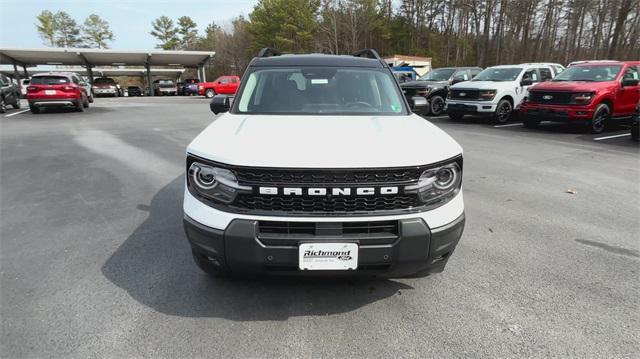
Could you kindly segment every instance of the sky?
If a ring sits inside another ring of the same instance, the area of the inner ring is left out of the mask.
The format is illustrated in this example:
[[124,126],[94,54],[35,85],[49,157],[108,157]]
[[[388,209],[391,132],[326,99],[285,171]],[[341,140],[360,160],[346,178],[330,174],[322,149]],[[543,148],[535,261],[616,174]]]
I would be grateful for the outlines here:
[[140,0],[136,1],[112,0],[21,0],[0,0],[0,47],[40,48],[45,46],[36,29],[36,17],[42,10],[59,11],[66,11],[81,25],[90,14],[96,14],[108,21],[116,40],[110,43],[110,48],[126,50],[143,50],[154,49],[157,43],[155,38],[149,34],[153,20],[163,15],[170,17],[175,21],[180,16],[189,16],[196,22],[201,33],[207,25],[213,22],[225,28],[230,28],[232,19],[240,15],[248,16],[258,0],[175,0],[171,1],[161,0]]

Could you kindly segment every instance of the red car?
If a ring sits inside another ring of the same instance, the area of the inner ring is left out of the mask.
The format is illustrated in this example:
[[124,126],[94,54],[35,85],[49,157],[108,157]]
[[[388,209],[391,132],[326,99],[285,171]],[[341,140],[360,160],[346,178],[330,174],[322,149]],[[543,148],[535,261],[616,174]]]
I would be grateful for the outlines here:
[[38,74],[32,76],[30,84],[27,88],[27,93],[26,97],[28,101],[30,109],[32,113],[39,113],[43,107],[73,107],[80,112],[89,107],[89,96],[87,92],[87,88],[82,86],[83,82],[77,74],[73,73],[53,72]]
[[231,95],[235,94],[237,90],[240,83],[240,78],[237,76],[222,76],[211,82],[202,82],[198,84],[198,91],[199,95],[204,96],[208,98],[212,98],[217,94],[224,94]]
[[631,117],[640,98],[640,62],[636,61],[621,62],[617,61],[588,61],[571,66],[559,74],[551,81],[536,84],[529,89],[529,95],[521,105],[520,110],[525,127],[535,127],[543,120],[572,123],[585,125],[593,133],[602,133],[610,122],[626,119]]

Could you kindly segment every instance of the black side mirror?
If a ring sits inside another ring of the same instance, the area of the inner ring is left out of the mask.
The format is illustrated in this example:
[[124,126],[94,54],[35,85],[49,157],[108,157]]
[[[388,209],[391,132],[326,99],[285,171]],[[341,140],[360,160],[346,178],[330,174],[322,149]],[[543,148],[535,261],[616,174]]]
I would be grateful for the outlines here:
[[452,79],[451,83],[452,85],[455,84],[466,81],[463,79],[465,78],[460,77],[456,77]]
[[628,79],[623,79],[621,84],[623,87],[630,86],[636,86],[638,85],[640,81],[636,79],[632,79],[626,78]]
[[210,107],[211,111],[215,114],[221,113],[228,112],[231,106],[231,100],[233,97],[226,95],[218,95],[214,96],[210,103]]
[[523,79],[520,83],[521,86],[529,86],[533,84],[533,81],[530,79]]
[[411,98],[411,108],[413,112],[419,112],[422,110],[426,109],[428,105],[428,102],[426,98],[421,96],[415,96]]

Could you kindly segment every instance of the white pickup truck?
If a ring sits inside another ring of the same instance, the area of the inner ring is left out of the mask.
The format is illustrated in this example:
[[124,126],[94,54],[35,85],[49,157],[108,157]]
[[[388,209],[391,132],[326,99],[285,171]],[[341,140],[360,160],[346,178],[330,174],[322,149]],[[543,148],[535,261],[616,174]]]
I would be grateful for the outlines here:
[[486,68],[470,81],[461,82],[451,86],[446,101],[446,110],[451,120],[459,120],[465,115],[474,115],[490,117],[495,123],[505,123],[509,121],[514,110],[518,110],[521,102],[528,93],[529,87],[536,83],[550,80],[565,68],[561,65],[548,63],[528,63],[516,65],[503,65]]

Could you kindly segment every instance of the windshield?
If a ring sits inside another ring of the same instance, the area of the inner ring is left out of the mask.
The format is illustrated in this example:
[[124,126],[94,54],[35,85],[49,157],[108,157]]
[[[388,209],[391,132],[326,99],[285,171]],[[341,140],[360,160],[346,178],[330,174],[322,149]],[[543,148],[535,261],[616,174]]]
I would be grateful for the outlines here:
[[61,76],[39,76],[37,77],[33,77],[31,80],[31,84],[34,85],[52,85],[65,84],[69,83],[69,79],[67,77]]
[[407,113],[403,99],[391,74],[382,70],[363,68],[313,67],[299,67],[295,68],[257,68],[249,74],[234,104],[234,113],[265,114],[353,114],[398,115]]
[[447,81],[452,76],[455,71],[455,69],[437,69],[429,72],[423,76],[419,78],[419,80],[426,81]]
[[488,68],[480,72],[472,81],[515,81],[523,69],[518,67],[514,67],[512,68]]
[[94,80],[94,84],[115,84],[115,82],[113,79],[109,78],[99,78]]
[[556,77],[553,81],[584,81],[593,82],[614,81],[622,66],[618,65],[597,66],[571,66]]

